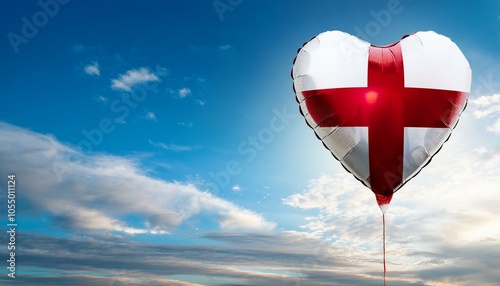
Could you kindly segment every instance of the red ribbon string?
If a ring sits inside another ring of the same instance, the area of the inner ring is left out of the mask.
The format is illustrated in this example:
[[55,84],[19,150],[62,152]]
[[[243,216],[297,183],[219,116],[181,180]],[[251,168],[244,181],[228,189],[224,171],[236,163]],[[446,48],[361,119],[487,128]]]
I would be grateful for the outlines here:
[[386,251],[385,242],[386,238],[385,231],[386,226],[385,225],[385,214],[382,214],[383,226],[383,259],[384,277],[384,286],[386,286]]

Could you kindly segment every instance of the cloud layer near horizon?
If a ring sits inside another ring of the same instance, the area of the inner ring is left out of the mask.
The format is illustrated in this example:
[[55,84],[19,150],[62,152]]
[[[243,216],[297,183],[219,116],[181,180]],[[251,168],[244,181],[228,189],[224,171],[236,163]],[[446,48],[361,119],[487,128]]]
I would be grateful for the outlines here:
[[[331,247],[302,233],[283,232],[278,234],[209,233],[203,238],[220,243],[216,245],[188,245],[148,244],[132,242],[120,238],[112,239],[101,237],[84,237],[62,238],[24,233],[23,266],[30,271],[19,271],[20,282],[27,286],[60,285],[174,285],[191,286],[208,285],[229,286],[272,285],[277,286],[380,285],[382,272],[372,269],[366,271],[366,261],[348,260],[350,254],[340,249]],[[392,277],[393,285],[405,285],[416,279]],[[408,272],[407,276],[416,277],[415,273]],[[421,282],[415,282],[411,285],[425,285]],[[58,275],[53,275],[52,270],[57,270]],[[1,277],[0,282],[5,281],[6,277]],[[223,242],[226,246],[218,245]]]

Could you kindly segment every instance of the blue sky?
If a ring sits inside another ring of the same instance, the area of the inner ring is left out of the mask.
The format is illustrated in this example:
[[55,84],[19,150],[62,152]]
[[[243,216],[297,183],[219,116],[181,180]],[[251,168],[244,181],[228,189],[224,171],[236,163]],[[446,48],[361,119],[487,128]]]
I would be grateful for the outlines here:
[[[377,45],[389,44],[414,31],[433,30],[451,38],[461,49],[474,71],[470,102],[450,140],[428,166],[396,194],[388,211],[388,273],[390,285],[495,285],[500,279],[500,227],[499,206],[500,169],[500,5],[495,1],[312,1],[85,1],[77,0],[1,1],[0,6],[0,179],[1,201],[7,201],[7,173],[17,174],[18,265],[16,282],[20,285],[298,285],[381,285],[381,215],[371,192],[344,171],[338,162],[325,150],[301,117],[293,93],[290,72],[297,49],[312,37],[327,30],[342,30]],[[1,218],[7,213],[6,203],[0,203]],[[4,269],[0,282],[10,281]],[[6,246],[1,249],[2,257],[7,257]]]

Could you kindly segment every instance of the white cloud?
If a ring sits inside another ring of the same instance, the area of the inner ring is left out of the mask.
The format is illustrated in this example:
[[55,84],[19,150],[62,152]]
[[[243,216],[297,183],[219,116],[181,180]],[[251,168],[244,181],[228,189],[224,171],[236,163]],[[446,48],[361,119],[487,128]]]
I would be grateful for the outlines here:
[[127,91],[131,91],[132,87],[135,85],[144,83],[149,82],[155,82],[159,81],[158,76],[153,73],[148,69],[144,67],[140,67],[142,68],[129,70],[124,74],[120,75],[117,79],[112,79],[112,89]]
[[184,98],[188,96],[188,95],[192,93],[191,92],[190,88],[183,88],[178,90],[178,95],[180,98]]
[[193,127],[193,123],[191,122],[177,122],[177,124],[181,126],[190,128]]
[[196,99],[195,101],[198,105],[203,106],[207,103],[206,102],[202,100]]
[[241,190],[240,186],[238,185],[234,185],[232,188],[232,190],[236,192],[240,192]]
[[473,115],[477,118],[481,118],[500,114],[500,94],[491,94],[493,95],[482,96],[476,99],[470,101],[471,105],[473,105],[474,110]]
[[493,95],[484,96],[480,96],[479,98],[471,100],[471,103],[475,105],[481,106],[485,106],[487,107],[493,104],[497,104],[500,103],[500,94],[491,94]]
[[[138,162],[122,157],[103,155],[87,155],[61,143],[53,137],[37,133],[4,123],[0,123],[0,172],[5,173],[13,172],[23,179],[23,197],[33,205],[31,211],[35,214],[50,213],[61,226],[73,229],[90,229],[128,233],[165,233],[174,229],[190,218],[199,214],[210,216],[219,221],[220,228],[224,230],[267,231],[274,230],[275,224],[268,221],[259,214],[197,189],[194,185],[177,182],[170,182],[150,177],[143,172]],[[145,224],[132,224],[125,219],[132,214],[143,218]]]
[[[291,195],[283,200],[283,203],[298,208],[306,210],[313,209],[318,209],[320,212],[318,216],[306,217],[306,223],[300,227],[310,231],[316,237],[321,238],[334,229],[338,232],[345,232],[347,235],[349,229],[352,230],[353,221],[358,220],[369,213],[376,215],[381,212],[372,206],[376,205],[374,194],[358,182],[349,174],[342,173],[334,177],[323,175],[310,181],[307,188],[304,192]],[[343,240],[336,243],[349,243],[352,237],[346,237]],[[339,224],[339,226],[333,226],[333,223]],[[345,230],[342,225],[346,226]],[[360,228],[359,231],[364,231]]]
[[95,98],[96,100],[97,101],[103,103],[107,102],[108,99],[105,97],[101,95]]
[[[264,217],[249,210],[232,208],[227,208],[227,210],[224,214],[222,219],[220,222],[220,227],[223,229],[240,230],[244,230],[248,229],[253,230],[258,230],[263,228]],[[275,223],[266,223],[264,226],[264,230],[271,230],[275,228]]]
[[99,64],[98,63],[94,61],[92,64],[85,66],[84,69],[85,72],[90,75],[95,75],[99,76],[100,74]]
[[494,133],[500,134],[500,118],[498,118],[493,124],[487,127],[487,130],[491,132],[495,132]]
[[154,121],[157,121],[157,117],[156,117],[155,113],[151,112],[147,112],[145,116],[146,119]]
[[487,128],[488,131],[500,134],[500,94],[494,94],[490,95],[482,96],[476,99],[470,101],[470,104],[473,110],[473,116],[479,119],[484,118],[490,120],[494,120],[494,122],[489,122],[489,126]]

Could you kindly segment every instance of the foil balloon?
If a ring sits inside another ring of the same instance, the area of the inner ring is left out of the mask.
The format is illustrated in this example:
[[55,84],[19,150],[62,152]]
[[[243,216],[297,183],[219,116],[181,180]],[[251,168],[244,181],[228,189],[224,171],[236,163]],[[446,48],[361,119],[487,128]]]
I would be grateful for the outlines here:
[[400,41],[386,46],[376,46],[341,31],[330,31],[319,34],[303,45],[299,50],[292,69],[293,86],[302,115],[324,145],[356,179],[372,190],[383,213],[391,201],[393,194],[427,165],[449,137],[466,105],[471,83],[471,70],[468,62],[456,44],[446,37],[431,31],[414,33],[403,37]]

